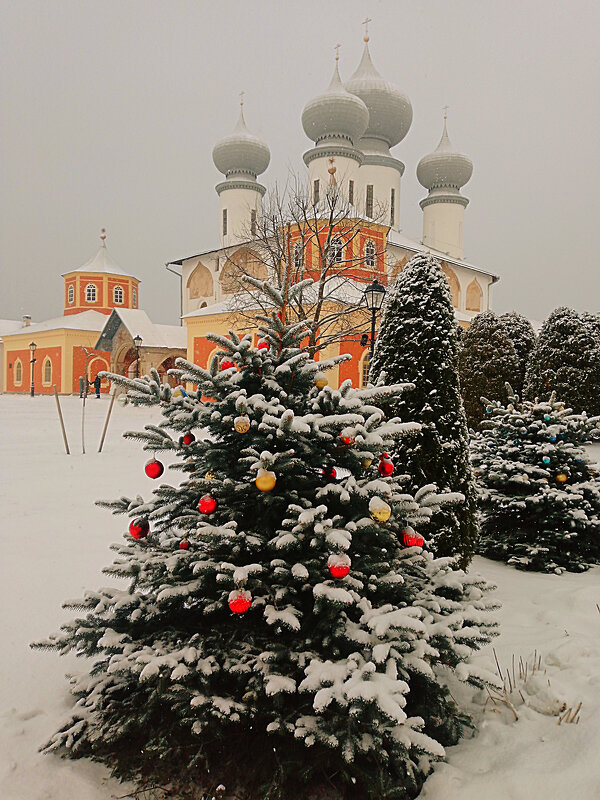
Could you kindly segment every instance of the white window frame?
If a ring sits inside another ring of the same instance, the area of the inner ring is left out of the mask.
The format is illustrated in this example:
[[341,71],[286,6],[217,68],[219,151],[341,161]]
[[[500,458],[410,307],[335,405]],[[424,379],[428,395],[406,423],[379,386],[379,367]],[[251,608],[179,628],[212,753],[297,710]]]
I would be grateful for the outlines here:
[[[51,385],[52,381],[52,362],[50,358],[46,356],[43,362],[42,367],[42,383],[45,387]],[[49,364],[50,369],[50,373],[49,378],[46,378],[46,371]]]
[[[124,292],[122,286],[116,285],[113,289],[113,302],[116,304],[123,304],[124,300]],[[119,294],[119,297],[116,295]]]
[[[23,364],[20,358],[16,358],[14,366],[14,384],[17,386],[21,386],[23,382]],[[19,371],[20,373],[19,377],[18,375]]]
[[329,264],[339,264],[343,263],[343,259],[344,243],[340,236],[334,236],[331,240],[329,251]]
[[86,302],[97,302],[98,290],[96,285],[92,283],[86,284],[85,296]]
[[376,250],[375,243],[370,239],[366,241],[364,253],[365,253],[365,264],[367,267],[374,268],[376,264]]
[[138,297],[137,296],[137,289],[133,287],[132,292],[132,308],[137,308]]
[[68,301],[69,305],[74,303],[75,295],[75,290],[73,285],[72,284],[68,287],[67,294]]

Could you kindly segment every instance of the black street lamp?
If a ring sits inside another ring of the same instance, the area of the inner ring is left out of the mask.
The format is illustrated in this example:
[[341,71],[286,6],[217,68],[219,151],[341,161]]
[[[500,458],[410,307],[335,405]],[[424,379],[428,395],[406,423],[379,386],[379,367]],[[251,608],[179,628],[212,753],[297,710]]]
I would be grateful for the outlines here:
[[30,392],[30,396],[33,397],[35,396],[34,378],[34,365],[36,361],[35,353],[37,346],[35,342],[31,342],[29,345],[30,353],[31,354],[30,361],[31,368],[30,369],[31,379]]
[[133,339],[133,343],[136,349],[136,378],[139,378],[140,371],[139,366],[139,360],[140,356],[139,353],[142,343],[142,337],[138,334]]
[[[381,308],[385,297],[386,291],[385,287],[375,278],[371,284],[365,288],[364,295],[366,304],[372,315],[371,324],[370,349],[369,356],[369,372],[371,365],[374,353],[376,318],[377,313]],[[368,338],[364,333],[360,341],[366,345]]]

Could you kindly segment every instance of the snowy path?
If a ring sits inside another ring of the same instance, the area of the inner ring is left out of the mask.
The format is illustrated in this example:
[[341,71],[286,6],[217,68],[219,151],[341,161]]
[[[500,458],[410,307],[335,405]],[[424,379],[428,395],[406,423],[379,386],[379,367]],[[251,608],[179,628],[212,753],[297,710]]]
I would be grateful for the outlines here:
[[[110,561],[109,544],[121,536],[124,521],[93,505],[95,499],[149,492],[152,483],[142,474],[146,456],[136,443],[122,440],[120,433],[159,419],[156,409],[115,408],[103,455],[96,452],[108,400],[91,398],[87,403],[86,457],[80,454],[80,399],[63,397],[62,402],[73,456],[65,456],[53,399],[0,396],[0,636],[0,800],[109,800],[127,790],[109,777],[107,770],[86,760],[74,762],[41,755],[36,751],[67,712],[69,701],[64,674],[75,665],[75,660],[28,649],[29,642],[53,632],[68,615],[59,608],[62,601],[103,584],[100,569]],[[583,701],[580,724],[557,726],[557,718],[521,706],[516,724],[507,708],[498,713],[482,712],[482,698],[474,694],[472,711],[480,721],[480,734],[448,750],[449,763],[439,765],[424,787],[419,800],[594,800],[600,797],[600,617],[595,604],[600,602],[600,568],[582,575],[546,576],[521,573],[481,558],[473,566],[498,585],[503,633],[494,643],[502,666],[509,665],[512,656],[527,658],[535,648],[543,657],[546,671],[525,696],[543,710],[556,698],[570,705]],[[492,651],[481,654],[478,659],[492,669]]]

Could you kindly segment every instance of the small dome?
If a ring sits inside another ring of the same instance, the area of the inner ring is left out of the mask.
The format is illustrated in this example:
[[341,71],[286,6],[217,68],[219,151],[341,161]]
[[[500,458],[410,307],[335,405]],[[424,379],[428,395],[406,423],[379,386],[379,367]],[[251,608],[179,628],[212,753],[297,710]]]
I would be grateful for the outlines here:
[[363,100],[369,112],[369,124],[363,136],[367,138],[379,138],[385,140],[391,148],[400,142],[407,134],[411,126],[413,114],[409,98],[395,86],[383,78],[376,70],[371,60],[368,45],[365,41],[365,47],[361,61],[357,69],[345,86],[348,91]]
[[449,139],[447,132],[446,122],[444,120],[444,130],[439,144],[434,152],[423,157],[417,167],[417,178],[422,185],[429,190],[441,188],[452,188],[458,190],[468,182],[472,175],[473,165],[469,157],[455,151]]
[[317,143],[322,140],[340,138],[348,140],[354,145],[364,133],[369,121],[369,113],[364,103],[357,97],[346,90],[342,83],[336,61],[333,77],[327,90],[307,103],[302,114],[302,122],[304,130],[309,139]]
[[213,149],[213,161],[218,170],[227,176],[237,173],[250,174],[255,178],[266,170],[270,161],[270,151],[266,143],[249,132],[246,126],[242,108],[240,110],[240,116],[232,134],[219,141]]

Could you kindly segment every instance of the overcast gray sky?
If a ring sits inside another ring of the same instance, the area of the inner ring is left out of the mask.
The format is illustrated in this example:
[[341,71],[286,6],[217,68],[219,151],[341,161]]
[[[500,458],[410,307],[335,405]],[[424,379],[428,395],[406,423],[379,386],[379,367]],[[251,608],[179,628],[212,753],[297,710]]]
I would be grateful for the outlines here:
[[1,187],[0,318],[15,318],[30,312],[36,321],[62,314],[62,272],[78,267],[96,252],[100,227],[107,226],[110,253],[123,268],[142,279],[141,302],[154,321],[178,323],[178,280],[164,270],[165,262],[218,245],[218,199],[213,186],[221,179],[210,158],[214,142],[231,131],[238,113],[238,92],[245,90],[247,126],[267,140],[273,154],[265,183],[285,179],[288,169],[303,170],[302,154],[310,145],[300,126],[304,102],[327,87],[333,67],[334,45],[342,43],[340,66],[343,80],[353,72],[361,55],[364,16],[370,15],[371,52],[377,69],[409,95],[415,112],[410,134],[392,153],[405,162],[400,214],[404,234],[420,239],[422,213],[417,202],[426,194],[415,178],[417,160],[435,147],[441,134],[441,107],[449,104],[449,133],[454,144],[474,160],[474,175],[463,191],[471,201],[465,217],[465,257],[501,276],[493,294],[496,311],[515,309],[539,321],[559,304],[597,311],[600,304],[600,155],[600,5],[595,1],[509,0],[319,0],[299,2],[204,0],[2,0],[0,57],[2,169]]

